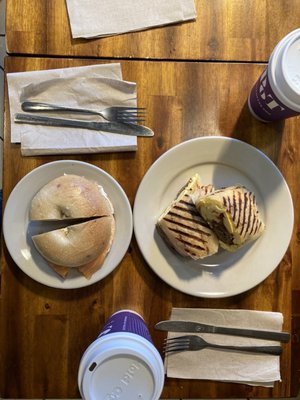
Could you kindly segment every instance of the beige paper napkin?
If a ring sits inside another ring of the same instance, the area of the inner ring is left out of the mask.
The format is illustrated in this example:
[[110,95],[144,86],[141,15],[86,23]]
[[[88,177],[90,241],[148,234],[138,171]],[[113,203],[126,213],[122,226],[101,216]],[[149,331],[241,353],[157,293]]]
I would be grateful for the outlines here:
[[[280,357],[271,355],[230,352],[207,348],[200,351],[189,351],[171,354],[165,358],[167,377],[234,382],[248,384],[247,385],[272,387],[275,381],[280,381]],[[173,308],[170,319],[175,320],[186,320],[200,322],[213,325],[282,331],[283,317],[281,313],[244,310],[197,309]],[[278,345],[279,342],[225,335],[213,334],[201,334],[200,336],[210,342],[219,344],[240,345]],[[168,333],[169,337],[180,336],[186,333]]]
[[66,0],[71,29],[73,38],[88,38],[112,35],[133,31],[138,31],[152,27],[164,25],[196,18],[196,13],[194,0],[102,0]]
[[[28,72],[7,74],[10,107],[11,127],[11,143],[21,143],[21,151],[23,156],[50,154],[65,154],[96,153],[112,151],[134,151],[137,147],[137,138],[124,135],[101,132],[97,132],[75,128],[65,128],[49,127],[38,125],[20,124],[14,123],[14,113],[22,112],[21,101],[28,100],[52,103],[75,107],[83,107],[96,109],[102,109],[111,105],[136,106],[136,83],[122,81],[121,64],[101,64],[103,65]],[[87,117],[91,119],[101,120],[101,117]],[[72,118],[87,118],[83,116],[75,117],[73,113]]]

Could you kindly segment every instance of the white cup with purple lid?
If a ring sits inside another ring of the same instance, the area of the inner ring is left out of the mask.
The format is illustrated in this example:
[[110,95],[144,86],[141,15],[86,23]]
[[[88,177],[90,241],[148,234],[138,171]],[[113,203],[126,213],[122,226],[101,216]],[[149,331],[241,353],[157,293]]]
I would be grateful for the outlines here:
[[78,374],[78,384],[81,395],[84,400],[158,400],[163,389],[164,381],[164,367],[162,359],[158,351],[153,344],[149,331],[144,320],[138,313],[128,310],[122,310],[113,314],[109,319],[103,328],[98,337],[87,349],[84,353],[81,359]]

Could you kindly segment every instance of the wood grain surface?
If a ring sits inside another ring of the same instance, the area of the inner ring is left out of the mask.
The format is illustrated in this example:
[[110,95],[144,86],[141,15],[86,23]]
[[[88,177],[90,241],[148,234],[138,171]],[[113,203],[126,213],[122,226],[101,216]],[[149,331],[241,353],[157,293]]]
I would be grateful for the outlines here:
[[90,40],[80,39],[72,39],[65,0],[6,0],[7,6],[6,29],[7,49],[10,54],[46,55],[69,56],[139,58],[162,59],[260,61],[267,61],[273,48],[279,40],[292,30],[299,28],[300,24],[300,13],[299,0],[195,0],[197,11],[197,20],[117,36]]
[[[91,286],[82,289],[62,290],[46,287],[36,282],[23,273],[13,261],[3,243],[1,285],[0,346],[0,393],[5,398],[78,398],[77,373],[80,359],[87,346],[94,340],[104,323],[113,312],[125,308],[133,309],[142,314],[148,325],[155,345],[161,351],[165,334],[154,330],[154,323],[168,318],[172,307],[195,307],[263,310],[283,312],[284,318],[284,330],[292,330],[292,288],[295,295],[300,292],[299,207],[295,207],[295,229],[289,249],[278,267],[264,282],[243,294],[223,299],[204,299],[181,293],[160,280],[145,262],[133,236],[130,247],[118,268],[105,279]],[[174,145],[195,137],[213,135],[237,138],[255,146],[269,156],[282,172],[290,188],[295,205],[299,203],[299,180],[300,173],[299,152],[299,116],[281,123],[263,124],[255,120],[248,111],[246,101],[250,89],[264,68],[264,64],[246,63],[151,62],[153,61],[121,61],[124,79],[137,82],[138,104],[148,109],[146,124],[154,130],[155,138],[139,138],[137,152],[68,156],[63,158],[81,160],[99,166],[113,176],[124,189],[132,205],[140,182],[147,170],[157,158]],[[162,398],[254,398],[288,397],[295,394],[296,387],[291,368],[299,369],[297,362],[292,363],[292,353],[299,350],[299,345],[295,340],[288,344],[284,344],[281,365],[282,382],[277,382],[273,389],[236,384],[196,380],[166,379]],[[4,206],[11,191],[21,178],[38,166],[61,158],[57,156],[21,157],[19,145],[10,143],[9,102],[6,91],[5,111],[4,168]],[[12,72],[69,67],[104,62],[96,60],[57,58],[7,57],[5,68],[6,72]]]

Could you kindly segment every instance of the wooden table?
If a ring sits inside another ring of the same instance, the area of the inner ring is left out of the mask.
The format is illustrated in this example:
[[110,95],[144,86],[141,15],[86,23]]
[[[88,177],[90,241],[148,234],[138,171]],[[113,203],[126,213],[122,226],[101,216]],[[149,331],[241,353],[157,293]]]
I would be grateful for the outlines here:
[[[263,282],[256,287],[242,294],[222,299],[204,299],[184,294],[172,288],[158,277],[145,262],[134,238],[127,253],[118,268],[105,279],[87,288],[67,290],[49,288],[34,281],[19,269],[3,246],[2,258],[0,332],[0,393],[3,398],[78,398],[77,374],[80,358],[87,346],[92,342],[107,319],[116,310],[127,308],[135,310],[144,316],[156,346],[161,351],[165,334],[154,330],[154,323],[168,318],[172,307],[201,307],[264,310],[282,312],[284,316],[284,329],[294,333],[292,343],[284,344],[281,360],[282,382],[276,382],[274,389],[235,384],[196,380],[166,379],[162,398],[255,398],[288,397],[294,395],[297,390],[299,350],[299,315],[300,279],[299,224],[300,210],[295,206],[295,229],[289,249],[277,269]],[[263,64],[247,63],[220,63],[133,61],[121,61],[124,79],[137,82],[139,104],[148,109],[146,124],[156,132],[154,138],[139,138],[137,152],[96,155],[68,156],[63,158],[87,161],[102,168],[114,177],[122,185],[132,205],[141,179],[155,160],[172,146],[192,138],[207,135],[227,136],[240,139],[255,146],[269,156],[283,173],[291,191],[295,205],[299,204],[300,189],[298,181],[300,174],[299,117],[287,120],[283,123],[265,125],[255,120],[250,114],[245,103],[250,89],[264,68]],[[21,157],[19,145],[10,143],[10,124],[8,99],[6,92],[5,105],[4,175],[4,206],[11,191],[21,178],[38,166],[61,158],[57,156]],[[77,66],[104,62],[99,60],[57,58],[7,57],[5,65],[6,72],[14,72]]]
[[6,28],[7,50],[10,54],[47,55],[84,57],[125,58],[143,58],[173,60],[202,60],[267,61],[272,50],[276,43],[289,32],[299,27],[300,23],[300,13],[299,0],[195,0],[198,16],[196,21],[106,38],[90,40],[79,39],[73,40],[71,35],[65,0],[6,0],[7,6],[7,21]]

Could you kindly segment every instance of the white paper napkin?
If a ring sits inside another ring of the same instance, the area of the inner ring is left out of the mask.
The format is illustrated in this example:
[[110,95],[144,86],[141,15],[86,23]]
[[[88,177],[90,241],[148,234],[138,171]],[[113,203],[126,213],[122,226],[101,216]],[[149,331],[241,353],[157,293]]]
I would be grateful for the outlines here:
[[[39,125],[19,124],[14,122],[15,113],[23,112],[21,108],[21,101],[27,100],[44,102],[99,110],[112,105],[136,106],[136,83],[122,81],[121,64],[104,64],[100,65],[60,69],[15,73],[11,73],[7,75],[11,123],[11,143],[21,143],[21,151],[23,156],[50,154],[67,154],[94,153],[114,151],[134,151],[137,147],[137,138],[129,136],[104,132],[97,132],[75,128],[66,128],[48,127]],[[92,120],[101,120],[101,117],[87,117]],[[73,113],[72,118],[88,118],[80,115],[76,117]]]
[[[200,351],[190,351],[174,353],[167,356],[165,361],[167,377],[234,382],[257,386],[273,387],[275,381],[281,381],[280,370],[280,357],[270,355],[230,352],[207,348]],[[199,309],[198,309],[173,308],[170,320],[178,320],[195,321],[213,325],[282,331],[283,317],[281,313],[244,310]],[[213,334],[201,334],[200,336],[210,342],[219,344],[240,345],[280,345],[279,342],[225,335]],[[168,337],[180,336],[186,333],[169,333]]]
[[97,0],[66,0],[71,29],[73,38],[88,38],[112,35],[133,31],[143,30],[151,27],[164,25],[196,18],[196,13],[194,0]]

